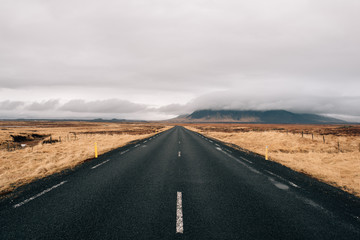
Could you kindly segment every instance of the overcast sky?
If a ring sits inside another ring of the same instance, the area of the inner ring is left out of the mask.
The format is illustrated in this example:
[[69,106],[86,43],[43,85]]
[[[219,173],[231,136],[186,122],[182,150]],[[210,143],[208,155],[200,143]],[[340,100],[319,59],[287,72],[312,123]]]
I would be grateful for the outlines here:
[[105,0],[101,1],[81,0],[0,0],[0,118],[120,118],[153,120],[169,118],[199,109],[252,109],[256,110],[279,109],[301,112],[324,114],[360,122],[360,0],[354,0],[150,0]]

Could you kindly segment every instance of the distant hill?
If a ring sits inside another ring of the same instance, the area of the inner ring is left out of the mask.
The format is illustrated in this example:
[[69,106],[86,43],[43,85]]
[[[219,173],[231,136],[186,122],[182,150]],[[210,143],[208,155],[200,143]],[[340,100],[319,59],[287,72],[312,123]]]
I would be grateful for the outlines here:
[[189,115],[183,115],[169,121],[174,122],[210,122],[214,123],[218,122],[225,123],[223,122],[252,123],[262,123],[285,124],[339,124],[346,123],[345,121],[333,118],[318,115],[314,114],[298,114],[283,110],[256,111],[220,110],[198,110]]

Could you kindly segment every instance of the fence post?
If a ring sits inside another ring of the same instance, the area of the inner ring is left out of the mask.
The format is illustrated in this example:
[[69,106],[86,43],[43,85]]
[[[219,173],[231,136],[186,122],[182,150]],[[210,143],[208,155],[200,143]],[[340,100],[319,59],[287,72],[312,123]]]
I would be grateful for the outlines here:
[[95,158],[97,158],[98,157],[97,144],[95,141]]

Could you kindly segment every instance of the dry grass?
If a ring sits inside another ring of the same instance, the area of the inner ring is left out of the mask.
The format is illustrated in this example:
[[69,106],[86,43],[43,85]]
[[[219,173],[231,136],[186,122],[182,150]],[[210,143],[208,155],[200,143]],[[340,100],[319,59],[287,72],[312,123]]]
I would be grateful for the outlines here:
[[[278,162],[291,168],[297,171],[305,173],[334,186],[339,187],[355,195],[360,196],[360,126],[339,126],[329,125],[325,126],[313,125],[271,125],[211,124],[198,124],[186,126],[191,130],[196,131],[207,136],[229,143],[234,144],[240,147],[262,155],[265,155],[265,147],[268,146],[270,160]],[[322,141],[325,137],[325,143]]]
[[[13,190],[19,186],[69,168],[73,168],[86,160],[94,157],[94,143],[97,142],[99,155],[125,145],[132,141],[146,138],[160,132],[170,128],[171,127],[160,124],[130,124],[108,123],[74,122],[0,122],[0,195]],[[27,138],[24,142],[14,143],[11,135],[23,136]],[[57,142],[52,144],[42,144],[43,140],[49,140],[51,135],[52,140],[61,138],[61,142]],[[33,137],[32,134],[43,135],[47,137],[39,138]],[[20,144],[26,144],[26,147],[21,147]],[[16,149],[12,149],[14,145]]]

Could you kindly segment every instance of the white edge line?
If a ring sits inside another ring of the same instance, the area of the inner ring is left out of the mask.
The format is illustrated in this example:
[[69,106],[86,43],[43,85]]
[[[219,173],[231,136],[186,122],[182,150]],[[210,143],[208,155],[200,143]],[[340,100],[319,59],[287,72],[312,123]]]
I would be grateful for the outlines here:
[[122,152],[121,151],[121,155],[127,153],[129,150],[129,149]]
[[262,174],[260,172],[253,168],[249,166],[245,163],[241,161],[235,157],[226,152],[223,152],[224,154],[233,159],[239,163],[246,167],[251,171],[258,174]]
[[242,157],[238,157],[245,161],[252,164],[254,163],[252,162],[251,161],[246,159]]
[[183,220],[182,203],[182,192],[177,192],[177,202],[176,219],[176,233],[183,233]]
[[106,160],[103,162],[92,167],[91,169],[94,169],[104,164],[109,161],[111,160],[109,159],[107,160]]
[[280,179],[282,179],[282,180],[287,182],[294,187],[299,188],[301,188],[299,186],[294,183],[279,176],[269,171],[265,170],[266,172]]
[[37,198],[58,187],[66,183],[68,181],[62,181],[62,182],[58,184],[53,186],[54,187],[49,188],[34,196],[28,199],[27,199],[20,203],[13,205],[13,208],[17,208]]

